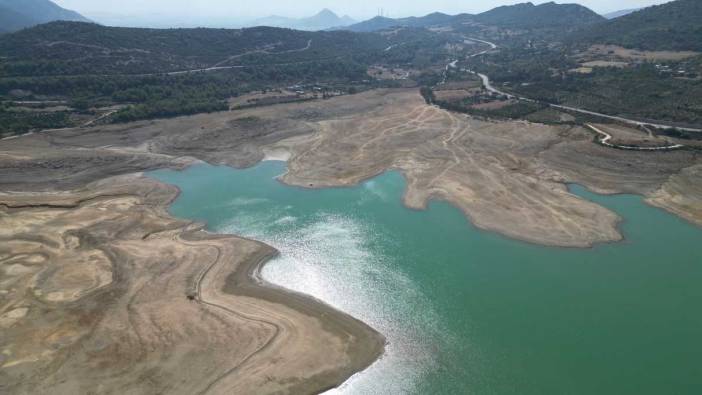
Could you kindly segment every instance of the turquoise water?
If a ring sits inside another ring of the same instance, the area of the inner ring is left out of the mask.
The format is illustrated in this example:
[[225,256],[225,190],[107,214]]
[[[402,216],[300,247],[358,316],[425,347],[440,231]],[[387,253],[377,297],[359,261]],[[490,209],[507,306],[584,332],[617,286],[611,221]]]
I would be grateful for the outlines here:
[[609,208],[623,217],[622,230],[627,240],[586,250],[550,248],[527,244],[474,228],[456,208],[441,202],[432,202],[427,211],[410,211],[400,203],[405,184],[399,173],[389,172],[354,188],[308,190],[282,185],[274,178],[286,170],[282,162],[265,162],[247,171],[199,164],[182,172],[156,171],[149,175],[180,187],[183,193],[170,208],[175,216],[205,221],[212,231],[240,234],[268,242],[281,251],[281,257],[264,266],[264,279],[315,296],[367,322],[386,335],[390,343],[385,357],[332,393],[359,394],[700,394],[702,389],[702,230],[645,203],[637,195],[599,196],[574,185],[573,192]]

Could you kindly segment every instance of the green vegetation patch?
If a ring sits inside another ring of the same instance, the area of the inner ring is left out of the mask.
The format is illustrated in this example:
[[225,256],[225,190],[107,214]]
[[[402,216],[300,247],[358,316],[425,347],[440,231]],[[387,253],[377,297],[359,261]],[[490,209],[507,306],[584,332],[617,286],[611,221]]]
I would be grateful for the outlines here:
[[72,126],[68,112],[40,112],[18,111],[8,108],[4,106],[0,106],[0,137],[4,137],[21,134],[36,130],[65,127]]

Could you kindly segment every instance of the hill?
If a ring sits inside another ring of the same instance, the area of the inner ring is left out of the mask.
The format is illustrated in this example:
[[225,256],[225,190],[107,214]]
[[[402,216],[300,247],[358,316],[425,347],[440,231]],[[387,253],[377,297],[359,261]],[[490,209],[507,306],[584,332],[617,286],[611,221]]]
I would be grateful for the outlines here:
[[678,0],[666,4],[650,7],[612,20],[577,33],[572,39],[582,43],[593,43],[614,44],[626,47],[647,50],[687,50],[702,51],[702,1],[696,0]]
[[507,28],[559,28],[566,27],[568,28],[596,24],[605,20],[605,18],[591,10],[578,4],[559,4],[552,2],[537,5],[530,2],[507,6],[502,6],[480,14],[476,15],[474,21],[487,25],[492,25]]
[[[394,27],[408,27],[423,28],[433,26],[450,24],[458,17],[436,12],[422,17],[412,17],[396,19],[378,16],[369,20],[358,23],[346,27],[343,29],[358,32],[370,32],[382,30]],[[461,14],[461,16],[466,16],[466,14]]]
[[386,29],[401,25],[401,23],[396,19],[379,16],[377,17],[345,27],[343,29],[356,32],[372,32]]
[[[370,65],[389,59],[396,65],[435,59],[443,62],[441,41],[426,31],[399,33],[390,37],[374,33],[357,33],[346,31],[323,31],[311,32],[269,27],[238,29],[155,29],[108,27],[90,23],[74,22],[52,22],[0,36],[0,134],[24,132],[35,128],[62,127],[78,122],[94,109],[118,106],[123,108],[102,121],[123,121],[225,110],[229,108],[227,100],[247,92],[276,90],[286,100],[304,100],[352,92],[372,86],[367,71]],[[18,98],[29,101],[68,103],[69,110],[24,111],[15,109]],[[393,52],[385,50],[400,42],[405,44]],[[293,85],[298,86],[293,93],[281,90]],[[304,88],[305,96],[294,95]]]
[[641,10],[643,8],[635,8],[633,9],[626,9],[604,14],[602,15],[607,19],[613,19],[626,15],[630,14],[637,11]]
[[[401,29],[392,35],[343,31],[303,31],[269,27],[238,29],[155,29],[108,27],[90,23],[70,22],[54,22],[0,36],[0,135],[20,133],[36,129],[76,125],[91,118],[106,122],[120,122],[225,110],[229,109],[228,100],[253,91],[273,94],[261,102],[314,100],[380,86],[395,87],[413,81],[377,80],[369,77],[368,70],[373,65],[399,66],[408,69],[443,67],[446,55],[445,38],[423,29]],[[43,103],[66,103],[68,110],[43,109]],[[40,107],[27,110],[17,100],[35,102]],[[240,102],[244,105],[257,105],[257,99]],[[416,77],[434,79],[439,77],[433,75]],[[109,115],[97,118],[100,113]]]
[[79,21],[88,22],[89,20],[76,12],[65,9],[48,0],[0,0],[0,32],[11,32],[36,25],[53,21]]
[[329,9],[324,9],[317,14],[311,17],[298,19],[278,16],[274,16],[258,19],[249,24],[251,26],[266,26],[286,28],[314,31],[346,26],[356,23],[353,19],[348,16],[340,17]]
[[136,74],[172,72],[182,70],[231,65],[249,61],[254,58],[270,58],[280,62],[327,58],[336,56],[361,55],[370,50],[380,50],[388,45],[384,39],[371,34],[357,34],[345,31],[325,32],[309,32],[279,28],[263,27],[240,29],[156,29],[109,27],[89,23],[71,22],[52,22],[0,37],[0,57],[6,58],[3,73],[7,76],[74,75],[79,74]]
[[345,29],[358,32],[371,32],[400,26],[424,28],[434,26],[442,26],[470,22],[510,29],[569,29],[600,23],[606,19],[587,8],[577,4],[558,4],[551,2],[536,6],[531,3],[525,3],[508,6],[501,6],[477,15],[461,14],[455,16],[439,13],[435,13],[420,17],[414,17],[394,19],[379,16],[372,19],[349,26]]

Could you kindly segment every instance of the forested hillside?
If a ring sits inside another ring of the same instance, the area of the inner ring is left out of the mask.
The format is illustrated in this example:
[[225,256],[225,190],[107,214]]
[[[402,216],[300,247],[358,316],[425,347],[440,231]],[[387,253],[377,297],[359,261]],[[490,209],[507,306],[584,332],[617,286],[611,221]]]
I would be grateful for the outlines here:
[[82,112],[97,107],[127,106],[109,118],[115,122],[229,109],[226,100],[247,92],[284,88],[293,85],[314,85],[320,97],[327,91],[345,93],[372,86],[373,82],[367,73],[369,65],[380,63],[392,66],[431,67],[444,62],[445,39],[429,31],[418,29],[401,29],[391,35],[343,31],[311,32],[265,27],[242,29],[147,29],[107,27],[89,23],[53,22],[0,37],[0,96],[10,107],[0,107],[0,118],[6,127],[19,132],[60,119],[56,124],[63,127],[67,118],[47,113],[37,125],[37,114],[12,112],[14,102],[35,101],[41,103],[60,102]]
[[702,0],[678,0],[672,2],[647,8],[586,29],[573,35],[572,39],[577,42],[615,44],[630,48],[649,50],[689,50],[702,51]]
[[339,28],[356,32],[372,32],[397,27],[410,27],[421,28],[440,25],[445,25],[453,23],[458,18],[470,18],[469,14],[463,14],[456,16],[449,15],[437,12],[421,17],[411,17],[395,19],[381,16],[378,16],[368,20],[345,27]]
[[349,30],[361,32],[371,32],[399,26],[419,27],[442,26],[469,24],[479,24],[501,28],[516,29],[557,29],[569,30],[602,22],[607,20],[590,9],[577,4],[557,4],[553,2],[537,5],[529,2],[514,5],[498,7],[477,15],[464,14],[450,15],[439,13],[430,14],[423,17],[414,17],[395,19],[380,16],[345,28]]
[[[546,102],[566,104],[607,113],[693,125],[702,123],[701,101],[702,83],[702,57],[694,53],[643,53],[595,44],[610,43],[660,49],[694,49],[702,43],[698,1],[681,0],[608,21],[583,6],[551,3],[536,5],[529,3],[500,7],[479,15],[434,13],[423,17],[398,19],[376,18],[356,26],[379,32],[325,31],[312,32],[268,27],[240,29],[157,29],[106,27],[91,23],[54,22],[0,36],[0,118],[14,133],[53,125],[71,125],[72,118],[44,111],[44,107],[61,108],[72,115],[112,113],[106,121],[125,121],[224,110],[239,96],[256,90],[261,96],[272,90],[294,100],[321,98],[379,87],[417,86],[432,87],[451,79],[474,78],[468,70],[486,73],[499,88]],[[599,33],[610,29],[611,38],[600,38]],[[497,44],[492,50],[483,40]],[[27,108],[26,101],[40,108]]]
[[386,47],[386,40],[379,36],[344,32],[309,32],[267,27],[244,29],[152,29],[107,27],[94,24],[69,22],[53,22],[0,38],[0,56],[8,59],[3,64],[3,74],[9,76],[67,75],[82,74],[134,74],[161,73],[215,66],[232,57],[255,53],[268,55],[284,62],[280,55],[298,53],[297,60],[328,58],[336,56],[363,56],[369,51],[375,51]]
[[551,2],[538,5],[529,2],[510,6],[502,6],[475,16],[474,20],[483,24],[492,25],[503,27],[524,28],[565,27],[570,28],[595,24],[604,21],[604,17],[585,7],[577,4],[558,4]]

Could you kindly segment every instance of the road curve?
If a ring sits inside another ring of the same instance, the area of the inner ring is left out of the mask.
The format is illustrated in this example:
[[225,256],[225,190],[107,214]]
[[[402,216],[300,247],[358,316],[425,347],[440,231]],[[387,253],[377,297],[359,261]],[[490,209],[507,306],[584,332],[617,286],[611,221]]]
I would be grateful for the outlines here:
[[673,150],[677,149],[684,148],[684,145],[679,144],[675,144],[667,146],[649,147],[642,147],[622,145],[614,144],[609,142],[613,137],[613,136],[597,127],[586,122],[585,126],[592,130],[602,137],[598,141],[603,145],[608,147],[622,149],[626,150],[643,151],[664,151]]
[[[702,132],[702,129],[681,127],[659,123],[645,122],[627,118],[600,113],[580,108],[562,105],[543,101],[539,101],[522,96],[516,95],[501,91],[493,86],[490,81],[489,76],[471,70],[467,70],[481,78],[483,85],[487,91],[513,99],[530,102],[545,104],[553,108],[585,114],[604,118],[625,123],[638,127],[652,127],[658,129],[675,129],[688,132]],[[496,44],[487,41],[471,38],[467,38],[474,41],[482,42],[491,46],[490,50],[498,48]],[[490,51],[486,50],[469,56],[470,58],[482,55]]]

